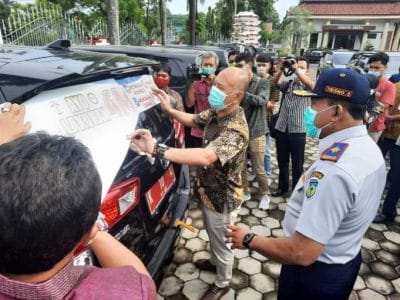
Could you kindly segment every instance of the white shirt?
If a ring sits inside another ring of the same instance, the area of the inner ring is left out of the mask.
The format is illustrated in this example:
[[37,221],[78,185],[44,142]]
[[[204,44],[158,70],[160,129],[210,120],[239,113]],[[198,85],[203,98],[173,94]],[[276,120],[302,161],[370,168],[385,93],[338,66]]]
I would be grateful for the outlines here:
[[[344,264],[352,259],[359,253],[363,236],[376,215],[386,180],[386,170],[382,155],[378,147],[368,135],[365,126],[356,126],[333,133],[321,140],[319,147],[320,157],[305,173],[297,184],[288,203],[283,225],[285,235],[290,236],[296,231],[307,237],[324,245],[324,249],[317,260],[328,264],[337,263]],[[332,150],[333,156],[337,155],[337,161],[321,160],[325,152]],[[336,143],[341,143],[338,148],[331,146]]]

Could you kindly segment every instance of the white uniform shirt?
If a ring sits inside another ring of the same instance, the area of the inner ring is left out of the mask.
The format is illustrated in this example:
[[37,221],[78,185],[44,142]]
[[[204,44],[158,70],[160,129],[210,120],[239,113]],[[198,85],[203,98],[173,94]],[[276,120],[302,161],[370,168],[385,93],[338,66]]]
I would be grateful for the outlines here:
[[[324,249],[320,256],[317,260],[329,264],[336,263],[343,264],[351,260],[359,253],[363,236],[376,215],[386,180],[386,171],[384,161],[380,150],[367,133],[365,126],[355,126],[334,133],[320,140],[319,150],[320,157],[305,173],[297,184],[287,205],[283,226],[285,235],[290,236],[296,231],[307,237],[324,245]],[[330,151],[331,158],[338,161],[320,160],[326,151]],[[335,143],[341,143],[334,146]]]

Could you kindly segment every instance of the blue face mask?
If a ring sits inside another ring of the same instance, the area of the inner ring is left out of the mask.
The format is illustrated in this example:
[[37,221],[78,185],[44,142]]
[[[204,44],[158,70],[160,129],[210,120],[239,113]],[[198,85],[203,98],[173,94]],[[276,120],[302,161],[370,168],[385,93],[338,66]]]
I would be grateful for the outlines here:
[[200,73],[202,74],[211,75],[215,75],[216,69],[209,67],[203,67],[200,69]]
[[228,107],[230,105],[225,105],[224,102],[225,98],[229,95],[226,94],[215,86],[212,86],[210,93],[208,97],[208,101],[209,103],[211,108],[217,110],[222,110]]
[[368,70],[368,74],[374,75],[376,77],[380,78],[382,75],[380,71],[374,71],[370,70],[369,72]]
[[331,108],[337,106],[335,105],[327,108],[319,112],[317,112],[310,107],[307,108],[304,113],[304,119],[306,130],[306,134],[312,138],[319,138],[322,129],[330,125],[333,122],[330,122],[322,127],[320,128],[316,127],[314,123],[318,113],[328,110]]

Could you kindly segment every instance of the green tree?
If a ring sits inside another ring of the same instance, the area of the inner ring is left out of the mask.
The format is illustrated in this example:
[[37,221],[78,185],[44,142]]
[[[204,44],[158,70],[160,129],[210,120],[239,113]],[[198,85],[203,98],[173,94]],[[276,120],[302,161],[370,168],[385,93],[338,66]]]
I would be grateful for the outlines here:
[[291,50],[291,52],[296,53],[300,48],[302,42],[307,44],[306,38],[314,29],[314,27],[311,23],[310,25],[308,20],[311,14],[306,10],[299,7],[293,7],[289,9],[287,16],[283,22],[283,30],[282,35],[283,39],[284,47]]
[[0,20],[4,20],[6,19],[10,16],[12,8],[15,4],[15,2],[10,0],[0,0]]

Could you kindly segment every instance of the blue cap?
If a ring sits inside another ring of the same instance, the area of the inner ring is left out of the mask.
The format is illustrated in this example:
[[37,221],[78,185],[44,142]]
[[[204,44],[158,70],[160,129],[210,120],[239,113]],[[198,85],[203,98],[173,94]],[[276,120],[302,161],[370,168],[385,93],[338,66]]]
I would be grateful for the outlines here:
[[[301,96],[309,96],[313,98],[332,98],[349,102],[349,103],[366,105],[370,97],[371,87],[370,82],[366,76],[361,74],[350,68],[341,68],[339,69],[328,69],[323,71],[319,77],[313,90],[313,91],[305,95],[304,90]],[[297,94],[295,90],[293,94]]]

